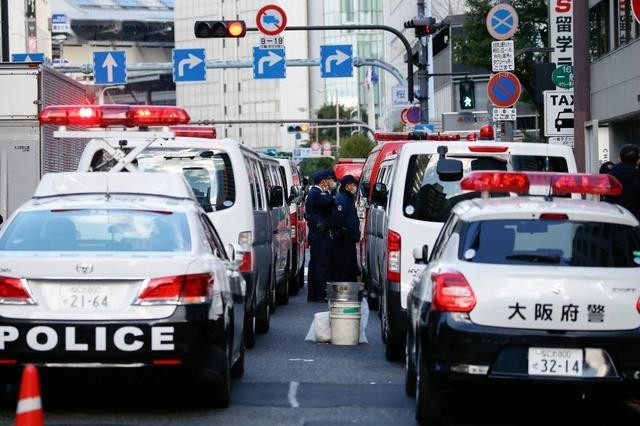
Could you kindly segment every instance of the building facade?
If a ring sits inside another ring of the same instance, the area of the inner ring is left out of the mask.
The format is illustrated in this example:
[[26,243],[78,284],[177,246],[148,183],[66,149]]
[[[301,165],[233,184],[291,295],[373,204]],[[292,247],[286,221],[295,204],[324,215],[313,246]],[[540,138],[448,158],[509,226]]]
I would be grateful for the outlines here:
[[[232,68],[208,70],[206,83],[177,83],[177,104],[188,109],[193,120],[215,120],[308,119],[310,115],[309,94],[309,70],[303,67],[287,67],[285,79],[255,80],[251,68]],[[255,26],[257,12],[265,3],[261,1],[253,0],[223,1],[215,2],[208,0],[181,0],[175,4],[175,38],[176,48],[205,48],[208,60],[225,61],[252,61],[252,48],[258,45],[258,32],[248,32],[245,38],[237,39],[196,39],[194,35],[194,24],[196,20],[220,20],[241,19],[246,21],[249,28]],[[217,127],[219,136],[234,138],[256,149],[275,148],[290,152],[296,144],[295,135],[287,133],[287,127],[271,124],[231,124]],[[308,59],[308,37],[306,31],[284,33],[287,59]],[[307,3],[294,0],[283,0],[275,2],[286,11],[289,25],[307,25]]]

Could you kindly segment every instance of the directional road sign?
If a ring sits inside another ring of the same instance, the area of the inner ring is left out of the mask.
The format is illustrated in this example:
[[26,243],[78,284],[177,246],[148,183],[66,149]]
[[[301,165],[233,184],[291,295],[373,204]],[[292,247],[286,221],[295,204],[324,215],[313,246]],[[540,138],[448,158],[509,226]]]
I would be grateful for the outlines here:
[[513,7],[507,4],[498,4],[491,9],[486,18],[486,25],[487,29],[492,36],[494,38],[498,40],[506,40],[512,37],[517,30],[519,20],[517,13]]
[[258,47],[253,47],[253,73],[254,79],[281,79],[286,78],[286,57],[284,48],[278,49],[262,49]]
[[11,62],[36,62],[45,63],[45,57],[44,53],[16,53],[11,55]]
[[631,3],[632,9],[632,13],[639,24],[640,22],[640,0],[632,0],[632,5]]
[[321,59],[321,78],[346,77],[353,77],[353,52],[352,45],[320,45]]
[[562,65],[557,67],[554,71],[552,75],[552,80],[554,84],[558,87],[565,89],[570,89],[574,87],[574,70],[572,66],[568,65]]
[[206,68],[205,49],[173,49],[173,76],[174,82],[181,82],[206,81]]
[[506,108],[516,104],[521,94],[521,85],[518,78],[514,74],[506,72],[501,72],[493,75],[489,81],[487,89],[489,100],[495,105],[499,107]]
[[257,27],[261,33],[271,36],[279,35],[286,27],[287,19],[286,14],[282,8],[276,5],[271,4],[263,7],[258,11],[256,18],[256,23]]
[[554,91],[544,91],[545,136],[574,136],[574,96],[573,91],[559,90]]
[[94,84],[98,85],[115,84],[124,84],[127,82],[126,61],[126,55],[125,51],[95,51],[93,54],[93,62]]

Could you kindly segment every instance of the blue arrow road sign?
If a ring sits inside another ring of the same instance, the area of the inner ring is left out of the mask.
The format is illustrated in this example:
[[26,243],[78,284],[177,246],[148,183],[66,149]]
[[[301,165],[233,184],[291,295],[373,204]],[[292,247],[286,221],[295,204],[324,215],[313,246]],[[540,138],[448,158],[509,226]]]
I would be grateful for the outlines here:
[[320,45],[321,59],[321,78],[347,77],[352,77],[353,73],[353,52],[352,45]]
[[173,76],[174,82],[181,82],[206,81],[206,70],[205,49],[173,49]]
[[127,82],[126,61],[126,55],[125,51],[97,51],[93,53],[93,62],[94,84],[98,85],[115,84],[124,84]]
[[36,62],[45,63],[45,57],[44,53],[16,53],[11,55],[11,62]]
[[286,78],[286,57],[284,48],[263,49],[258,47],[253,47],[253,73],[254,79],[281,79]]

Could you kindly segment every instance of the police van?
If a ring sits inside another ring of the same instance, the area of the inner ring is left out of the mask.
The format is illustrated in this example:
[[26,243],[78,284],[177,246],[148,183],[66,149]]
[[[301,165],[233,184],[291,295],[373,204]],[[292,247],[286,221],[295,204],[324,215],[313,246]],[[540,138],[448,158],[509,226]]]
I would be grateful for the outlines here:
[[395,134],[415,141],[402,146],[393,162],[385,163],[386,173],[378,173],[377,180],[372,186],[371,206],[367,218],[367,247],[378,251],[367,256],[378,263],[369,262],[367,275],[371,278],[379,278],[379,282],[371,281],[371,290],[379,292],[382,334],[385,341],[386,356],[390,361],[403,359],[406,328],[406,298],[415,280],[425,266],[415,262],[411,254],[413,249],[420,248],[425,244],[432,245],[454,205],[459,202],[479,195],[460,188],[460,181],[467,173],[477,170],[543,171],[566,172],[576,172],[574,155],[569,147],[537,143],[506,143],[494,141],[492,126],[482,127],[479,134],[470,133],[463,142],[459,134],[429,134],[423,133]]
[[[247,347],[254,347],[257,332],[265,333],[269,330],[270,315],[269,302],[272,298],[271,271],[272,236],[268,202],[269,198],[259,156],[252,150],[233,140],[216,138],[215,127],[188,126],[189,118],[185,110],[177,107],[155,106],[101,105],[87,106],[60,105],[47,107],[40,114],[40,124],[63,126],[54,134],[60,137],[89,139],[78,164],[78,172],[170,172],[183,175],[191,185],[198,200],[217,229],[225,244],[238,243],[245,249],[241,270],[247,284],[247,305],[245,323],[245,340]],[[85,127],[85,131],[68,132],[66,126]]]
[[[570,194],[588,194],[595,198],[622,193],[622,185],[611,175],[597,175],[523,172],[477,171],[470,174],[459,184],[462,189],[482,196],[455,205],[435,242],[426,242],[411,254],[417,262],[428,264],[408,296],[407,307],[408,322],[406,368],[406,389],[409,394],[416,394],[416,418],[420,424],[437,424],[451,406],[447,402],[454,397],[458,405],[460,396],[534,393],[551,397],[558,403],[577,397],[637,398],[640,393],[640,282],[640,230],[638,220],[627,210],[617,205],[599,201],[565,198]],[[515,197],[489,198],[490,194],[518,193]]]
[[240,248],[235,243],[228,254],[214,227],[198,204],[188,183],[179,175],[162,173],[150,174],[54,173],[43,176],[32,199],[16,210],[0,232],[0,384],[16,383],[22,366],[35,363],[49,371],[76,368],[129,371],[129,376],[151,372],[154,380],[166,377],[188,383],[191,396],[206,405],[225,407],[230,403],[230,377],[242,375],[244,368],[243,330],[245,283],[237,270],[242,258],[234,258]]

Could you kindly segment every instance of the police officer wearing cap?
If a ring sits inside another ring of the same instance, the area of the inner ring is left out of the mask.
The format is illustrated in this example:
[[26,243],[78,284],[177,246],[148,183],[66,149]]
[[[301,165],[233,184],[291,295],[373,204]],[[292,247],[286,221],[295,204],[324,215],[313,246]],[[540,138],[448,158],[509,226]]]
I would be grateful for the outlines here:
[[332,172],[328,170],[322,170],[313,174],[314,185],[310,188],[305,204],[305,211],[309,232],[310,256],[308,278],[308,301],[323,302],[326,297],[326,283],[330,280],[331,260],[331,228],[332,210],[335,205],[335,201],[330,191],[336,187]]
[[615,177],[622,183],[623,187],[622,194],[614,197],[610,196],[606,197],[606,201],[620,205],[630,211],[636,218],[640,219],[640,172],[637,168],[637,164],[640,157],[640,150],[636,144],[624,144],[620,150],[620,163],[614,165],[611,169],[609,173]]
[[332,281],[341,281],[354,282],[358,280],[359,270],[357,260],[357,250],[356,245],[360,238],[360,225],[359,220],[355,206],[355,196],[357,192],[358,184],[355,178],[351,175],[345,175],[340,181],[340,188],[336,197],[336,206],[334,210],[334,215],[333,224],[335,231],[335,235],[333,241],[333,256]]

